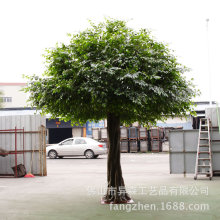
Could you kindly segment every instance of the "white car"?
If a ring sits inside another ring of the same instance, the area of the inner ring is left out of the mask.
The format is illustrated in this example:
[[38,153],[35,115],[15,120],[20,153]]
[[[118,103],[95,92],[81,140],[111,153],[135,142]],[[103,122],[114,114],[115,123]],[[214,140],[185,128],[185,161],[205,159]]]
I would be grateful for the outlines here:
[[53,159],[58,158],[56,157],[62,158],[66,156],[84,156],[89,159],[96,158],[100,155],[102,154],[106,154],[107,152],[107,148],[106,150],[105,144],[99,142],[90,138],[80,137],[73,137],[75,138],[70,138],[63,141],[57,144],[49,146],[46,148],[46,152],[47,156],[51,159]]

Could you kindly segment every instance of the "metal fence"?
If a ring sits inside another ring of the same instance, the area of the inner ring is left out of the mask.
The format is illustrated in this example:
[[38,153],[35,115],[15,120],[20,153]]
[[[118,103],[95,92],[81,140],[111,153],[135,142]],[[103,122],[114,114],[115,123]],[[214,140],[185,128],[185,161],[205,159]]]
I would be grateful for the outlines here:
[[[30,172],[36,175],[44,176],[47,175],[46,162],[46,128],[45,130],[46,123],[46,118],[39,115],[30,115],[26,116],[22,115],[20,116],[4,116],[0,117],[0,147],[4,153],[0,153],[0,176],[13,176],[17,177],[17,167],[19,164],[23,164],[27,172]],[[15,167],[15,173],[12,168],[12,167]]]

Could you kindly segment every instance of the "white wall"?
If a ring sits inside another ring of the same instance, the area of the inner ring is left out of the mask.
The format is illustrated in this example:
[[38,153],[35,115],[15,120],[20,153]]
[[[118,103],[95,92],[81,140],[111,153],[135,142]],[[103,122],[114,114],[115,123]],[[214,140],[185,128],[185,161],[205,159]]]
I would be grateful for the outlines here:
[[169,124],[176,123],[185,123],[190,121],[190,119],[191,121],[190,116],[189,116],[186,118],[182,117],[184,118],[176,117],[172,118],[168,118],[165,122],[159,121],[156,123],[165,123]]
[[10,108],[25,107],[27,106],[26,102],[28,95],[22,91],[20,91],[21,89],[25,87],[26,84],[24,83],[0,83],[0,90],[3,94],[2,93],[2,97],[12,97],[12,102],[5,102],[1,104],[3,104],[3,108]]

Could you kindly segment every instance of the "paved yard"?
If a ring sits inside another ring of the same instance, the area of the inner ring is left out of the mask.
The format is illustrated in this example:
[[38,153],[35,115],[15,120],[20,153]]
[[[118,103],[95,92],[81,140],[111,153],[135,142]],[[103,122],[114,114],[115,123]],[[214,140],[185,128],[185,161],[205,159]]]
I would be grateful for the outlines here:
[[[156,154],[146,153],[148,154],[122,154],[122,164],[123,174],[127,189],[130,193],[136,205],[130,206],[118,206],[100,205],[101,194],[105,191],[106,181],[106,156],[102,156],[97,159],[90,160],[82,158],[71,158],[51,160],[47,159],[48,171],[48,177],[43,177],[12,179],[0,178],[0,220],[29,219],[44,220],[56,219],[63,220],[67,219],[76,220],[87,220],[124,219],[128,220],[132,219],[179,220],[177,219],[210,220],[215,220],[220,219],[220,177],[214,177],[213,181],[205,180],[193,181],[193,175],[169,175],[169,155],[164,153]],[[121,208],[125,210],[116,210]],[[132,208],[136,210],[129,210]]]

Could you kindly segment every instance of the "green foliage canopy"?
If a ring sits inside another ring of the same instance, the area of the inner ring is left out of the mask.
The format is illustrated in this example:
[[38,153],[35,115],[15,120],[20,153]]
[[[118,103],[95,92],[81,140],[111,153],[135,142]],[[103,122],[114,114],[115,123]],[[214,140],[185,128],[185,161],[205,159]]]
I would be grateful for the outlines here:
[[109,19],[104,22],[97,25],[92,23],[90,28],[71,36],[70,43],[58,45],[54,48],[48,49],[45,56],[47,64],[47,68],[42,78],[35,75],[28,77],[29,82],[25,92],[30,92],[30,100],[34,106],[46,113],[51,113],[53,117],[57,117],[74,122],[79,122],[83,123],[89,120],[99,120],[105,118],[110,113],[120,116],[121,122],[130,123],[137,121],[141,123],[155,123],[156,120],[163,119],[171,115],[184,115],[191,110],[191,100],[197,93],[191,81],[187,81],[183,74],[188,70],[177,62],[176,58],[171,52],[167,46],[162,43],[158,42],[152,37],[150,32],[144,29],[136,31],[128,27],[125,21]]

